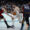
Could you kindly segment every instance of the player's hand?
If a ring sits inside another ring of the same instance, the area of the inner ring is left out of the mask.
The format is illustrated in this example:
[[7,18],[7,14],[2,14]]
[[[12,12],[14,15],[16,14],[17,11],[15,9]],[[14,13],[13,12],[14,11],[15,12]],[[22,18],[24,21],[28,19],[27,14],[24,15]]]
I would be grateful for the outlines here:
[[12,17],[12,20],[14,20],[14,17]]

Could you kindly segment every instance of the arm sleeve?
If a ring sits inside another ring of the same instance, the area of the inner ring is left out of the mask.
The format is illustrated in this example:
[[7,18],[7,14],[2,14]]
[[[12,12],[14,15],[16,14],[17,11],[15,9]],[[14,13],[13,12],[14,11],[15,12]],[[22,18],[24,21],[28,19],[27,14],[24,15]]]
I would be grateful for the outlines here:
[[12,14],[6,14],[12,17],[14,17],[14,15]]

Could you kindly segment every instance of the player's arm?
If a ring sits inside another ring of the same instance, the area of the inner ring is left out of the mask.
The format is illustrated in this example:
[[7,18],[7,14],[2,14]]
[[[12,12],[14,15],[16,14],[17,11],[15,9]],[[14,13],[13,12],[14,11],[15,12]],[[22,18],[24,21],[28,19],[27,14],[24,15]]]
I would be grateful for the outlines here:
[[12,17],[12,19],[14,19],[14,15],[10,14],[7,13],[8,16]]

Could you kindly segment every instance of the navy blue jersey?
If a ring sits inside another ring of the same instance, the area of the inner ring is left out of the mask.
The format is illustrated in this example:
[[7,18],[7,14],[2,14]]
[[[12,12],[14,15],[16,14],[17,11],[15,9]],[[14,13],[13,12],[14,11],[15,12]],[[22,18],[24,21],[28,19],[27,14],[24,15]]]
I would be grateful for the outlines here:
[[24,12],[30,12],[30,6],[27,4],[25,4],[24,7]]
[[30,6],[28,4],[24,4],[24,16],[26,17],[30,15],[30,12],[29,14],[30,10]]

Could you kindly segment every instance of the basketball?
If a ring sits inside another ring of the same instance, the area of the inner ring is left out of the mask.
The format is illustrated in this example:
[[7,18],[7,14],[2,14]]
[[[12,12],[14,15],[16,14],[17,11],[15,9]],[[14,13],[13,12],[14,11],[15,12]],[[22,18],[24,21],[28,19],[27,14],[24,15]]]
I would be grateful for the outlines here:
[[13,12],[13,15],[16,15],[16,12]]

